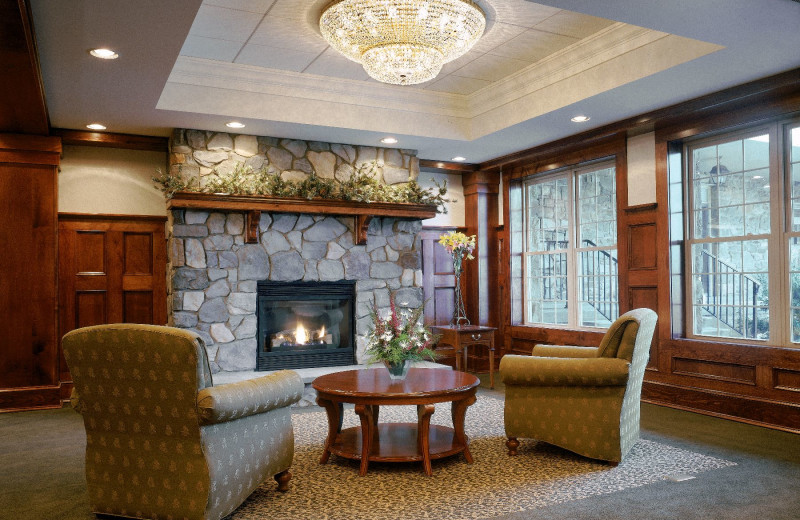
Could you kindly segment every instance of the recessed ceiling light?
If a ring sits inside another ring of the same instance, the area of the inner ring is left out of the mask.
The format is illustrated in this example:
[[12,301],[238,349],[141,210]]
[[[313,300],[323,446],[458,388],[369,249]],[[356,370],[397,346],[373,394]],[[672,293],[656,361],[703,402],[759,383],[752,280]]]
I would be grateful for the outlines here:
[[452,161],[461,162],[466,161],[466,158],[461,156],[457,156],[452,158]]
[[97,58],[109,60],[115,59],[119,57],[118,53],[110,49],[104,48],[99,48],[95,49],[90,49],[89,54]]
[[226,126],[230,128],[235,128],[237,129],[244,128],[246,125],[240,122],[235,121],[231,121],[231,122],[226,123]]
[[101,124],[97,123],[94,123],[86,125],[86,127],[92,130],[106,130],[107,127]]
[[763,177],[759,175],[756,175],[751,178],[755,180],[761,179],[763,178]]
[[590,117],[583,115],[578,115],[576,116],[571,118],[571,121],[576,123],[585,122],[590,120]]
[[395,138],[393,137],[385,137],[381,139],[381,142],[385,144],[395,144],[399,141]]

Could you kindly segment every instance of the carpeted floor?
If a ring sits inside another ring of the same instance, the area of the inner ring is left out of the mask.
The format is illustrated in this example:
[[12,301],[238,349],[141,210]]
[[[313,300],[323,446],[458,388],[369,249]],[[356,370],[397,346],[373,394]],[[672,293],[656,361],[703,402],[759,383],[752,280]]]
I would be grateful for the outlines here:
[[[327,430],[326,416],[323,412],[293,416],[296,451],[292,472],[294,476],[292,493],[280,494],[272,483],[263,486],[232,516],[232,520],[254,520],[278,517],[289,520],[323,519],[328,520],[419,520],[431,518],[442,520],[482,519],[647,485],[672,477],[693,475],[734,465],[734,463],[651,441],[641,440],[618,467],[583,458],[541,443],[527,442],[523,444],[517,457],[509,458],[504,447],[503,418],[503,401],[492,397],[481,397],[467,412],[466,431],[470,438],[474,464],[468,465],[460,455],[433,462],[433,478],[423,475],[420,463],[396,464],[372,464],[366,477],[359,477],[356,462],[334,456],[328,464],[320,466],[318,462]],[[381,422],[416,422],[416,413],[414,407],[381,407]],[[439,405],[431,423],[449,425],[449,407]],[[351,410],[345,412],[345,428],[357,425],[356,414]]]
[[[736,464],[695,474],[695,479],[677,482],[666,478],[628,489],[608,489],[579,499],[537,504],[526,510],[492,510],[493,520],[570,519],[586,520],[633,519],[682,519],[779,520],[800,519],[800,439],[797,435],[645,404],[642,410],[642,436],[645,441],[641,446],[661,445]],[[70,409],[0,414],[0,520],[90,520],[83,469],[84,432],[81,418]],[[434,463],[434,478],[424,477],[417,464],[371,467],[367,477],[358,479],[355,464],[334,457],[326,467],[313,466],[320,475],[330,472],[349,484],[348,496],[360,496],[360,504],[368,506],[382,495],[405,495],[415,506],[412,511],[428,511],[429,504],[441,502],[440,497],[459,492],[459,487],[437,490],[439,495],[423,500],[425,489],[443,482],[448,471],[470,471],[478,468],[475,478],[490,485],[498,478],[502,484],[500,492],[512,497],[525,492],[526,481],[512,478],[517,470],[511,464],[528,464],[532,467],[549,458],[573,458],[565,451],[525,442],[527,454],[512,461],[498,452],[494,473],[487,475],[480,464],[488,455],[476,455],[476,463],[470,467],[459,457]],[[467,507],[464,501],[453,505],[450,518],[474,518],[486,508],[477,499]],[[371,488],[370,493],[364,493],[366,478],[382,482],[383,474],[404,474],[402,486]],[[282,500],[303,497],[306,477],[295,468],[295,486]],[[583,474],[582,479],[612,474],[608,466],[600,465]],[[258,496],[235,512],[235,518],[246,519]],[[298,439],[298,458],[307,450],[314,464],[319,449],[300,444]],[[478,395],[502,399],[502,388],[492,391],[482,387]],[[331,490],[320,488],[314,502],[321,505]],[[307,519],[325,519],[322,507],[316,507]],[[295,413],[299,419],[321,413],[317,408]],[[478,423],[477,407],[468,417],[468,430]],[[287,517],[282,513],[255,516],[259,518]],[[477,450],[483,442],[479,437],[474,439],[473,450]],[[422,518],[440,518],[441,510]]]

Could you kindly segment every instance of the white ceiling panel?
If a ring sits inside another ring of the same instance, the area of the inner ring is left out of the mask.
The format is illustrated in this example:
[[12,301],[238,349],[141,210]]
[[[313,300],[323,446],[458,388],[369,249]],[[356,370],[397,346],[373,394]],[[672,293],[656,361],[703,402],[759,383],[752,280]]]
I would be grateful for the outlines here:
[[326,41],[312,31],[304,30],[304,26],[295,19],[278,17],[270,13],[259,25],[247,43],[284,49],[289,48],[301,49],[308,52],[315,52],[319,53],[325,50],[328,46]]
[[326,51],[312,62],[303,72],[311,74],[349,79],[365,81],[369,79],[369,77],[361,65],[346,58],[339,56],[337,57]]
[[245,43],[264,16],[260,14],[203,4],[200,8],[190,30],[190,35],[241,42]]
[[492,1],[491,5],[494,11],[496,20],[503,23],[513,24],[529,28],[560,12],[560,9],[522,0],[505,0],[500,2]]
[[436,91],[464,95],[468,95],[490,84],[491,81],[473,78],[468,78],[451,75],[447,75],[437,80],[426,86],[426,89]]
[[308,9],[316,9],[315,4],[319,4],[319,2],[313,2],[309,0],[276,0],[269,12],[269,16],[274,16],[282,18],[287,18],[304,21],[309,17]]
[[485,33],[477,43],[473,47],[468,54],[476,53],[482,54],[512,39],[522,33],[526,31],[526,28],[516,25],[500,22],[495,22]]
[[499,57],[511,58],[532,63],[537,61],[572,44],[576,43],[579,39],[557,34],[543,32],[536,30],[528,30],[511,40],[491,50],[488,54]]
[[320,53],[318,52],[307,52],[303,50],[271,47],[248,44],[241,51],[235,61],[235,63],[273,69],[301,72],[313,62]]
[[190,34],[187,38],[180,52],[181,55],[210,59],[214,60],[232,62],[242,47],[243,43],[198,36],[194,36]]
[[485,54],[472,61],[463,67],[452,73],[457,76],[492,81],[497,81],[531,64],[527,62],[511,58],[506,58]]
[[205,0],[204,5],[212,5],[216,6],[262,14],[266,13],[268,9],[272,6],[275,0]]
[[615,22],[607,19],[566,11],[562,11],[533,27],[539,31],[544,31],[577,38],[584,38],[599,31]]

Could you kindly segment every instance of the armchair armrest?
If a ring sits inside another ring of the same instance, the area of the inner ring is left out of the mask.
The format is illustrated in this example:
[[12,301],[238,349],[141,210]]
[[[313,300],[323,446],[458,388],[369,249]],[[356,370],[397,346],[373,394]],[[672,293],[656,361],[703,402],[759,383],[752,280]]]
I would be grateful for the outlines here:
[[530,386],[623,386],[627,384],[629,373],[629,364],[626,360],[615,358],[554,358],[512,355],[506,355],[501,359],[500,370],[503,382],[507,385]]
[[283,370],[259,378],[218,386],[205,388],[198,393],[197,402],[201,425],[215,424],[230,421],[248,416],[266,412],[273,409],[285,407],[299,401],[303,394],[304,385],[300,377],[295,371]]
[[557,345],[550,345],[536,344],[532,352],[533,356],[545,357],[576,358],[593,358],[598,357],[598,349],[595,347],[573,346]]

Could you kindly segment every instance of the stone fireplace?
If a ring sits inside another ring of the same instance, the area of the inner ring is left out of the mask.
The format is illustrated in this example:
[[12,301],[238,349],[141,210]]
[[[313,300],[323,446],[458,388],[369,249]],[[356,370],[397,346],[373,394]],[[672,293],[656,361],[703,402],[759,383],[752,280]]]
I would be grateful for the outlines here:
[[[422,304],[421,242],[417,236],[422,226],[422,220],[392,217],[318,214],[312,207],[304,214],[302,206],[293,213],[262,211],[254,218],[252,212],[230,209],[170,208],[168,223],[170,324],[195,331],[204,338],[214,371],[256,370],[259,348],[258,294],[260,282],[348,282],[354,286],[353,317],[355,344],[349,359],[364,363],[365,337],[371,324],[369,312],[373,305],[384,312],[389,306],[391,292],[400,306],[416,307]],[[202,185],[214,176],[228,175],[238,162],[257,168],[270,166],[285,179],[299,180],[315,172],[317,176],[343,180],[368,161],[377,165],[376,179],[385,184],[397,184],[418,178],[419,163],[413,151],[176,129],[170,141],[170,169],[184,177],[194,177]]]

